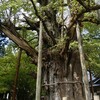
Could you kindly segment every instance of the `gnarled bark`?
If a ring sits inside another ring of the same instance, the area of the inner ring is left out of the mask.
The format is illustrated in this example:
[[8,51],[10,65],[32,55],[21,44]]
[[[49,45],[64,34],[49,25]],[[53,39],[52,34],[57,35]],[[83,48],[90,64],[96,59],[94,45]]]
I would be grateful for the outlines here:
[[82,86],[82,74],[79,55],[78,51],[72,51],[72,56],[70,58],[70,62],[68,66],[67,65],[68,59],[66,54],[65,58],[62,58],[59,54],[51,56],[49,60],[46,63],[48,62],[47,66],[45,67],[43,71],[44,75],[43,74],[44,78],[44,85],[43,85],[45,88],[47,92],[47,95],[46,100],[85,100],[84,98],[84,94]]

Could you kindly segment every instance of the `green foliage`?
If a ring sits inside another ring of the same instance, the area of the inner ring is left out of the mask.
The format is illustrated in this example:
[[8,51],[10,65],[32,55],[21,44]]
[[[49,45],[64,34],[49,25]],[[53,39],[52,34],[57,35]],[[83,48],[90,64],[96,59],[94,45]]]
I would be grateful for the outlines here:
[[12,11],[13,9],[13,13],[15,13],[20,9],[18,8],[22,5],[22,1],[21,0],[17,0],[16,2],[13,0],[9,1],[3,1],[1,5],[0,6],[1,10],[0,8],[0,12],[4,11],[8,9],[9,11],[9,8],[13,8]]
[[[86,60],[86,66],[88,70],[89,68],[89,66],[94,74],[95,75],[100,77],[100,25],[97,26],[96,24],[86,23],[84,23],[84,32],[81,33],[83,33],[82,36],[83,40],[83,44],[84,52]],[[70,44],[70,48],[74,49],[74,50],[78,48],[78,44],[77,41],[72,42]]]
[[[84,23],[84,28],[87,33],[83,35],[83,43],[85,54],[86,59],[87,63],[87,68],[91,67],[91,68],[95,75],[100,76],[100,26],[95,25],[90,23]],[[6,53],[4,57],[0,58],[0,93],[4,93],[8,91],[11,91],[13,87],[14,80],[16,69],[16,60],[18,51],[18,47],[11,41],[11,42],[6,49]],[[33,8],[32,3],[27,0],[1,0],[3,1],[1,5],[0,3],[0,15],[2,19],[3,20],[4,20],[10,16],[13,20],[17,26],[23,26],[25,27],[29,25],[25,24],[21,24],[21,23],[23,20],[24,19],[19,20],[20,18],[20,14],[24,13],[29,16],[30,20],[31,20],[34,22],[38,21],[38,19]],[[20,97],[25,97],[24,99],[27,100],[31,100],[34,98],[35,94],[35,80],[31,73],[36,72],[36,66],[32,64],[31,65],[30,59],[26,54],[25,56],[24,50],[22,55],[21,62],[21,63],[19,75],[18,86],[18,98],[21,98],[21,100],[24,100]],[[52,2],[51,2],[45,6],[39,7],[41,6],[36,6],[40,16],[45,20],[46,18],[44,15],[43,17],[41,13],[47,10],[52,12],[51,8],[59,13],[57,16],[57,24],[58,24],[62,21],[61,18],[62,10],[61,0],[56,0],[58,1],[52,0]],[[37,47],[38,43],[38,36],[35,31],[33,31],[27,30],[23,28],[22,30],[18,31],[23,38],[28,41],[28,42],[33,48]],[[60,51],[65,47],[66,43],[66,40],[69,38],[66,36],[62,37],[64,38],[55,39],[57,40],[57,44],[51,47],[50,50],[55,54]],[[80,12],[85,8],[81,6],[80,5],[77,1],[78,0],[71,0],[71,3],[69,4],[71,9],[71,14],[74,15]],[[84,14],[84,18],[94,18],[95,21],[96,13],[96,12],[91,12]],[[78,45],[76,41],[70,43],[70,48],[75,49],[79,46]],[[16,21],[15,21],[13,17],[17,18],[16,19]],[[11,11],[11,17],[10,14],[10,9]],[[65,9],[65,8],[63,9],[64,11]]]
[[[15,71],[15,67],[14,69],[15,66],[14,64],[15,62],[14,58],[15,60],[14,56],[9,56],[11,57],[6,56],[2,58],[0,58],[1,65],[0,63],[0,93],[4,93],[10,90],[12,86],[14,75]],[[12,61],[12,59],[13,59],[13,60]]]
[[77,49],[78,47],[78,42],[76,41],[70,43],[70,48],[73,49]]
[[[28,100],[32,100],[29,98],[34,98],[35,94],[35,80],[32,74],[32,73],[36,73],[36,66],[32,64],[31,64],[29,56],[28,58],[27,55],[25,55],[24,51],[22,54],[21,60],[21,64],[19,73],[18,86],[18,96],[19,100],[24,94],[24,97],[30,99]],[[9,91],[10,92],[12,91],[14,83],[15,76],[16,70],[16,64],[17,60],[16,60],[18,53],[17,55],[17,51],[16,54],[12,54],[11,52],[13,51],[9,49],[10,50],[9,52],[10,54],[0,58],[0,63],[1,61],[0,68],[0,93],[5,93]]]
[[66,43],[67,38],[68,40],[68,35],[67,37],[66,35],[58,39],[57,40],[57,44],[54,46],[50,48],[50,50],[51,52],[56,54],[61,51],[61,49],[65,47]]
[[100,32],[99,34],[100,30],[100,26],[94,25],[96,24],[87,23],[85,24],[84,25],[87,31],[87,34],[84,34],[83,37],[84,40],[83,43],[85,53],[88,63],[88,67],[92,67],[91,68],[95,75],[100,76]]

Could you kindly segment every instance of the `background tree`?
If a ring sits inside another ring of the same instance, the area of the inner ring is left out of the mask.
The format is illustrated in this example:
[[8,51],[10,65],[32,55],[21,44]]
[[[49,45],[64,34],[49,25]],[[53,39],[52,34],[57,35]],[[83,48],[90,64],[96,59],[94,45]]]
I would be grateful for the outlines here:
[[[5,56],[1,57],[0,60],[1,64],[0,65],[0,82],[1,80],[0,87],[0,99],[2,100],[8,98],[8,100],[11,100],[12,95],[13,91],[14,82],[16,71],[16,59],[18,51],[17,50],[15,54],[14,49],[16,50],[17,49],[14,43],[11,42],[6,48],[5,51],[6,52]],[[31,58],[27,57],[27,54],[26,56],[25,52],[22,53],[21,64],[19,74],[19,76],[17,88],[17,99],[20,100],[24,99],[25,100],[32,100],[32,98],[35,98],[35,83],[36,75],[35,70],[36,72],[36,66],[30,63],[29,65],[30,59]]]

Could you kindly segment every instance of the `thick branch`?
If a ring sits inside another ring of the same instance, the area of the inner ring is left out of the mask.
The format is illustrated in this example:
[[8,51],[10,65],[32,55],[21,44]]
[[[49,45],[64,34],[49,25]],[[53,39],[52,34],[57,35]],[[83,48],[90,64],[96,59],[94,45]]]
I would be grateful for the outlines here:
[[[30,30],[32,28],[33,31],[33,29],[36,30],[37,32],[39,32],[39,21],[38,22],[33,22],[32,20],[31,21],[29,17],[27,17],[25,14],[23,14],[25,18],[26,22],[30,26]],[[50,33],[50,36],[48,34],[45,34],[45,32],[43,32],[43,41],[45,41],[44,44],[46,44],[46,45],[52,45],[50,44],[50,41],[54,41],[53,43],[55,43],[54,37],[53,36],[52,33],[49,32],[47,29],[48,33]],[[45,29],[47,28],[44,25]],[[17,29],[20,29],[20,28],[17,28]],[[52,37],[50,38],[50,37]]]
[[88,12],[93,10],[97,10],[100,9],[100,5],[90,6],[86,5],[83,1],[82,3],[82,0],[77,0],[87,11]]
[[43,21],[43,20],[39,14],[34,2],[32,1],[34,0],[30,0],[32,4],[35,11],[36,16],[42,21]]
[[90,8],[86,5],[84,5],[86,4],[81,1],[83,0],[76,0],[86,9]]
[[100,23],[100,21],[95,19],[95,20],[92,18],[86,18],[88,19],[84,19],[80,22],[88,22],[93,23],[99,25]]
[[15,27],[16,30],[20,30],[24,29],[29,30],[36,30],[36,28],[34,27]]
[[90,10],[93,11],[91,10],[96,10],[100,9],[100,5],[97,5],[89,7]]
[[40,31],[38,29],[39,25],[39,21],[35,22],[34,22],[28,17],[24,14],[23,14],[26,21],[25,21],[32,29],[33,30]]
[[96,5],[96,6],[89,7],[87,11],[87,9],[82,9],[82,11],[75,16],[74,19],[70,24],[68,28],[68,32],[71,28],[82,15],[83,17],[83,14],[89,12],[100,9],[100,5]]
[[36,7],[33,1],[34,0],[30,0],[32,4],[35,11],[36,16],[42,21],[44,28],[46,32],[52,40],[54,45],[55,43],[56,45],[56,42],[54,38],[53,34],[50,33],[44,21],[41,16],[40,16]]
[[22,37],[18,37],[10,32],[7,27],[6,27],[3,25],[1,25],[0,28],[1,31],[3,32],[14,42],[21,48],[26,51],[28,55],[32,57],[34,63],[36,64],[37,62],[37,54],[36,50],[31,47],[28,43],[28,42],[23,39]]

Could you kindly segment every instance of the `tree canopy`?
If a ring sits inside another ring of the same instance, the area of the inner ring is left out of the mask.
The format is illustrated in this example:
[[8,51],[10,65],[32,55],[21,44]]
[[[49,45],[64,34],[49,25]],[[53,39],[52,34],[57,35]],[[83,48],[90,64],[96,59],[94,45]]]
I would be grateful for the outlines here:
[[[7,91],[12,87],[15,70],[16,56],[18,49],[17,47],[22,48],[23,52],[22,58],[21,61],[21,65],[19,81],[19,85],[20,89],[26,89],[23,87],[26,87],[27,91],[32,92],[31,87],[32,89],[32,84],[34,84],[34,80],[31,79],[31,76],[28,76],[28,74],[36,73],[36,69],[38,54],[38,50],[39,28],[39,21],[42,21],[43,27],[43,62],[46,62],[48,54],[49,55],[56,55],[60,54],[62,58],[63,55],[64,57],[64,52],[68,52],[66,51],[67,49],[69,53],[70,51],[71,50],[77,50],[78,47],[75,34],[76,22],[78,22],[81,30],[83,42],[83,46],[84,50],[87,69],[91,68],[92,72],[95,76],[100,77],[100,17],[97,12],[100,8],[99,4],[97,5],[94,0],[67,0],[67,2],[61,0],[12,0],[0,0],[0,48],[1,52],[0,54],[5,53],[5,56],[1,57],[0,60],[1,64],[0,65],[0,82],[1,80],[0,87],[0,93]],[[8,42],[6,38],[7,37],[11,40],[9,44],[7,44]],[[21,87],[20,84],[24,84]],[[69,19],[68,21],[67,23],[67,19]],[[30,71],[33,70],[33,72]],[[70,12],[69,10],[70,7]],[[26,53],[27,55],[24,54]],[[29,61],[30,63],[27,62]],[[5,52],[4,51],[5,48]]]

